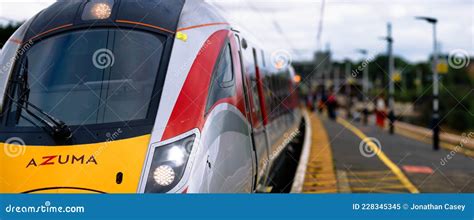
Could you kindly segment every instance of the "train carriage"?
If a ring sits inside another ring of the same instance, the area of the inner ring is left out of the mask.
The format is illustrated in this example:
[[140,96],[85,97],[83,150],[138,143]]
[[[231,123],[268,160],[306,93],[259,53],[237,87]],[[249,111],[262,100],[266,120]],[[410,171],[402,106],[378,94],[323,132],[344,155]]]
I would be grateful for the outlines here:
[[230,23],[215,8],[203,1],[180,0],[166,1],[89,0],[85,1],[59,1],[41,12],[21,26],[4,46],[0,59],[0,142],[4,148],[4,153],[0,154],[0,193],[88,193],[166,193],[253,192],[263,191],[269,184],[269,173],[272,164],[285,147],[291,134],[297,132],[302,119],[293,80],[294,72],[290,65],[274,65],[271,54]]

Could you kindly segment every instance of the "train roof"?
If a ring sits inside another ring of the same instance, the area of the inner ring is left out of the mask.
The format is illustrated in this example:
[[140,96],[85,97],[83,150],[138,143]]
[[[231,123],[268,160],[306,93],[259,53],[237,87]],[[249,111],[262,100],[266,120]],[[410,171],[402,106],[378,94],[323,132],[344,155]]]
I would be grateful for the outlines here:
[[[205,24],[227,24],[231,27],[237,27],[238,31],[249,41],[262,46],[262,42],[253,36],[241,26],[230,24],[229,20],[225,16],[225,12],[202,0],[132,0],[59,0],[30,19],[30,23],[25,35],[25,39],[31,39],[49,31],[68,26],[89,25],[101,25],[112,24],[121,21],[131,24],[136,23],[151,25],[173,33],[186,28],[199,26]],[[107,19],[84,19],[92,8],[88,6],[92,4],[101,4],[101,2],[111,6],[110,15]]]
[[[177,32],[206,26],[207,25],[224,25],[227,29],[235,28],[246,41],[257,48],[265,50],[265,44],[240,26],[230,23],[226,16],[224,11],[205,1],[201,0],[111,0],[59,0],[39,13],[24,25],[27,26],[24,38],[20,40],[34,39],[55,30],[67,27],[81,26],[86,27],[102,25],[115,26],[119,23],[133,25],[139,24],[146,27],[151,27],[173,34]],[[100,4],[109,6],[108,10],[102,9],[101,13],[105,13],[106,18],[100,18],[94,17],[95,6],[102,5]]]
[[[177,29],[181,13],[186,0],[174,0],[170,1],[156,0],[142,0],[138,1],[132,0],[91,0],[87,1],[73,0],[61,0],[56,2],[36,15],[32,20],[25,37],[26,39],[30,39],[40,34],[57,28],[66,26],[110,24],[119,21],[123,21],[138,22],[155,26],[174,33]],[[108,15],[107,19],[99,19],[89,18],[92,10],[97,10],[92,5],[105,4],[111,8],[100,9],[102,14]]]
[[[240,26],[234,24],[230,24],[229,20],[225,16],[225,12],[202,0],[138,0],[90,0],[86,1],[82,0],[59,0],[32,18],[25,37],[26,39],[30,39],[40,34],[57,28],[67,26],[109,24],[119,21],[139,22],[139,23],[152,25],[174,33],[179,30],[184,28],[198,26],[204,24],[226,23],[235,27],[252,42],[261,44],[261,41],[251,35]],[[83,20],[84,16],[92,9],[87,4],[99,4],[105,3],[111,6],[111,13],[109,19],[91,19]]]

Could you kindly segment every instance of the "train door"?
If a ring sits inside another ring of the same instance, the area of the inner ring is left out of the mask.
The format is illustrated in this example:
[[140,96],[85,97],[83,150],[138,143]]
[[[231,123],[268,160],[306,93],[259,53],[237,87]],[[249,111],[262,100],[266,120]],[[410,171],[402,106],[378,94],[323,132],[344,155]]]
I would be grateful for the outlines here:
[[258,190],[265,192],[270,191],[267,189],[269,173],[271,168],[272,160],[271,155],[272,149],[271,151],[272,145],[269,137],[268,124],[269,116],[267,112],[266,102],[266,98],[264,91],[264,86],[263,82],[264,74],[261,68],[265,65],[265,61],[263,56],[259,57],[261,62],[260,64],[256,48],[252,48],[252,55],[254,63],[255,73],[254,77],[251,80],[255,82],[254,89],[255,91],[254,96],[256,100],[256,105],[259,109],[259,117],[261,118],[262,126],[262,139],[264,139],[268,154],[268,159],[266,160],[264,170],[261,171],[264,172],[263,177],[259,183]]
[[234,57],[234,61],[236,68],[233,69],[240,70],[235,72],[236,78],[241,78],[237,84],[237,90],[242,92],[243,101],[245,109],[245,116],[248,121],[250,125],[249,130],[249,135],[251,139],[252,147],[252,161],[254,161],[253,166],[253,170],[252,170],[254,178],[253,179],[253,189],[255,189],[256,182],[257,168],[257,157],[256,153],[255,142],[252,127],[253,129],[252,110],[252,106],[250,101],[248,88],[247,83],[248,85],[247,79],[245,73],[245,68],[243,59],[242,54],[242,48],[241,44],[240,37],[236,31],[234,31],[232,39],[236,41],[231,42],[231,45]]
[[243,66],[242,75],[243,73],[245,91],[247,92],[246,96],[246,100],[248,107],[247,116],[252,124],[252,137],[255,153],[257,170],[256,171],[255,189],[260,192],[266,181],[269,167],[269,157],[268,142],[266,136],[264,122],[259,94],[258,90],[257,65],[255,62],[254,53],[253,49],[249,46],[245,39],[241,38],[236,34],[236,39],[240,42],[241,50],[241,59]]
[[244,97],[245,107],[245,116],[249,121],[253,128],[252,124],[251,105],[249,97],[249,93],[247,85],[248,84],[247,79],[245,75],[245,68],[243,59],[242,54],[242,48],[240,40],[240,36],[236,33],[235,32],[234,36],[237,46],[236,51],[238,51],[238,57],[241,71],[240,73],[242,80],[242,88]]
[[199,191],[220,192],[252,192],[254,188],[255,176],[256,168],[251,133],[252,128],[245,117],[246,114],[241,65],[238,46],[233,33],[226,31],[226,38],[223,43],[213,69],[209,87],[206,108],[206,123],[202,133],[203,138],[202,142],[204,146],[207,146],[207,155],[205,155],[207,166],[204,166],[205,178],[205,182],[201,186],[205,189]]

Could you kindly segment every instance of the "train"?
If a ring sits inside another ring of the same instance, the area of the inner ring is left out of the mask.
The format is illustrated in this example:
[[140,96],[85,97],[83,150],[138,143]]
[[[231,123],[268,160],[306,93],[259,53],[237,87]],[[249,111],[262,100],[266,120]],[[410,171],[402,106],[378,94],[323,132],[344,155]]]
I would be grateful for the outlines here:
[[248,193],[265,192],[269,185],[271,168],[290,140],[298,133],[303,120],[293,68],[273,51],[268,50],[250,34],[232,24],[222,12],[209,3],[198,0],[141,1],[121,0],[88,0],[84,1],[58,1],[25,22],[4,45],[0,58],[0,143],[4,150],[0,155],[0,193]]

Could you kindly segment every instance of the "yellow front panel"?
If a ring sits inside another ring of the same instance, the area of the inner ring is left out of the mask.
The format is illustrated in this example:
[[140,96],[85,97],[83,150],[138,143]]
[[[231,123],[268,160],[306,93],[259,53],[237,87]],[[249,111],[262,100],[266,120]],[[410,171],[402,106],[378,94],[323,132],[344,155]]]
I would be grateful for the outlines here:
[[[18,193],[30,191],[35,191],[41,193],[86,193],[96,191],[111,193],[136,193],[150,138],[150,135],[139,137],[110,142],[69,146],[10,146],[0,143],[4,151],[0,155],[0,193]],[[21,153],[10,154],[8,147],[19,148]],[[123,173],[123,180],[119,185],[116,181],[118,172]]]

